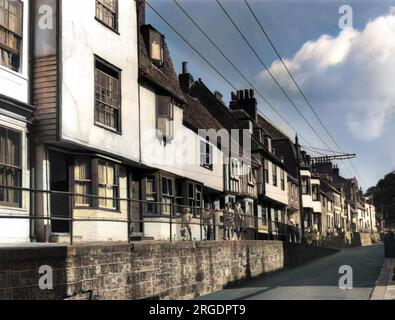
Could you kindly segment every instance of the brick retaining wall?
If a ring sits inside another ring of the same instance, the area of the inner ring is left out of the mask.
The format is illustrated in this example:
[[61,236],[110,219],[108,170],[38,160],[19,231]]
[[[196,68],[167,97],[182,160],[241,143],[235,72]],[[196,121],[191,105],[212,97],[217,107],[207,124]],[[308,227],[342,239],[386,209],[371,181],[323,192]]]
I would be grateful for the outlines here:
[[[0,249],[0,299],[91,299],[148,299],[152,298],[169,299],[187,299],[218,291],[233,283],[279,270],[285,267],[295,266],[336,252],[335,250],[298,245],[272,241],[220,241],[218,242],[180,242],[176,243],[152,242],[97,244],[69,246],[63,245]],[[38,270],[43,264],[53,267],[54,290],[44,291],[38,288],[39,275]]]

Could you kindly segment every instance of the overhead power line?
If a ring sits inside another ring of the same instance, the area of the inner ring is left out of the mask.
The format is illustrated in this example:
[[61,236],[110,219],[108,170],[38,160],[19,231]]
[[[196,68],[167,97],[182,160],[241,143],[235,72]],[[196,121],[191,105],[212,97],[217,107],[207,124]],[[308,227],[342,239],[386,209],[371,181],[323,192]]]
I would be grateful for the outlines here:
[[[201,59],[206,63],[229,85],[235,90],[237,91],[236,86],[223,75],[218,69],[214,67],[212,63],[210,63],[208,59],[193,46],[187,39],[154,8],[146,1],[147,4],[160,19],[165,22],[165,24],[169,26],[171,30],[177,34]],[[262,98],[280,117],[286,124],[298,134],[300,138],[304,140],[308,145],[311,145],[309,141],[300,134],[284,117],[263,95],[260,91],[255,88],[252,84],[241,72],[235,65],[220,49],[200,26],[199,29],[206,37],[221,53],[224,57],[235,69],[252,88],[257,91]],[[198,24],[195,25],[198,26]]]
[[178,7],[194,25],[205,37],[217,50],[223,57],[236,71],[248,84],[251,88],[255,90],[258,94],[271,109],[296,133],[299,137],[308,142],[290,123],[273,105],[262,93],[262,92],[255,87],[251,82],[230,59],[223,51],[199,25],[190,15],[177,0],[172,0]]
[[152,7],[148,1],[146,1],[146,4],[164,21],[181,39],[202,59],[220,76],[223,80],[235,90],[237,91],[237,89],[230,81],[226,79],[227,78],[205,58],[188,40],[175,28],[156,10]]
[[[222,73],[209,62],[207,58],[202,55],[178,30],[164,17],[146,0],[146,3],[155,14],[171,28],[171,30],[177,34],[196,54],[201,58],[228,84],[235,90],[238,90],[235,85],[228,80]],[[260,91],[255,88],[241,72],[235,65],[220,49],[210,38],[210,41],[223,55],[227,60],[238,72],[258,93],[264,100],[287,124],[292,129],[296,132],[296,134],[308,144],[310,145],[310,142],[299,133],[281,114],[260,92]],[[207,34],[199,27],[199,29],[207,35],[207,38],[209,38]]]
[[279,88],[287,99],[298,113],[311,129],[321,141],[328,149],[332,149],[330,147],[317,131],[306,118],[293,101],[285,90],[274,76],[268,67],[261,58],[250,42],[243,33],[237,25],[234,20],[220,2],[221,1],[217,0],[216,1],[229,20],[238,32],[244,41],[248,46],[262,65],[275,83]]
[[[284,68],[287,72],[297,89],[313,113],[322,127],[325,131],[336,147],[342,152],[344,152],[328,129],[321,119],[317,113],[315,109],[303,91],[293,75],[286,64],[283,59],[270,37],[266,31],[250,5],[247,0],[244,1],[250,12],[271,46],[279,59]],[[366,185],[362,177],[354,166],[353,162],[351,160],[351,164],[359,177],[360,177],[362,182]]]

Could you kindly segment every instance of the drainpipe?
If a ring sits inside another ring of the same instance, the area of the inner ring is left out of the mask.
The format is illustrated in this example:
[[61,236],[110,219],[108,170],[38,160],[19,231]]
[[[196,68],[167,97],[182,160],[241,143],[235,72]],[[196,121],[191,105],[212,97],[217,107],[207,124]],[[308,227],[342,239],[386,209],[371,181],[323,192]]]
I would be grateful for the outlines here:
[[[29,10],[28,19],[29,30],[28,35],[29,48],[28,53],[28,100],[27,100],[30,105],[33,105],[33,80],[34,46],[34,18],[35,20],[34,11],[34,6],[30,1],[28,9]],[[35,154],[34,150],[35,138],[33,125],[34,121],[34,115],[32,118],[32,123],[27,125],[28,133],[28,147],[29,159],[28,166],[30,166],[29,175],[30,182],[29,183],[29,189],[34,189],[35,185]],[[35,195],[33,191],[29,191],[29,213],[30,217],[35,217]],[[29,233],[30,241],[33,242],[36,240],[35,233],[35,222],[33,219],[29,219]]]
[[301,166],[300,151],[300,147],[299,143],[298,136],[296,136],[295,141],[296,146],[297,162],[297,172],[299,188],[299,206],[301,221],[301,240],[303,244],[305,241],[304,218],[305,219],[303,207],[303,200],[302,187]]

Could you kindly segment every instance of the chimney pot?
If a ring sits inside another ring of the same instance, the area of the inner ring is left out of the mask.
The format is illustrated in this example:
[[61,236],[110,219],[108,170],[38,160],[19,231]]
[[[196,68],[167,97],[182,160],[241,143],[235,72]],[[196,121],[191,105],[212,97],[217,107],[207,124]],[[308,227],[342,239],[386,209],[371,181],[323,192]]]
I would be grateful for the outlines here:
[[245,96],[244,96],[247,101],[250,97],[249,96],[249,90],[245,90],[244,93]]
[[215,91],[214,94],[217,99],[222,101],[223,97],[222,93],[218,91]]
[[188,62],[183,62],[182,64],[182,68],[183,74],[187,74],[189,73],[188,66]]

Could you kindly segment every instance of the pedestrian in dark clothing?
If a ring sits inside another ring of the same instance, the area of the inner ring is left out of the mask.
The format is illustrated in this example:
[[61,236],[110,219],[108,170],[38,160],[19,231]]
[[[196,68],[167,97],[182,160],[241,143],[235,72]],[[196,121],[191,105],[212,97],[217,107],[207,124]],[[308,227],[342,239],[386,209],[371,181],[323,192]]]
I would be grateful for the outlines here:
[[386,234],[384,237],[385,257],[387,259],[395,259],[395,234],[392,229],[390,232],[386,233]]

